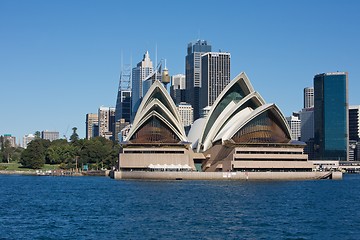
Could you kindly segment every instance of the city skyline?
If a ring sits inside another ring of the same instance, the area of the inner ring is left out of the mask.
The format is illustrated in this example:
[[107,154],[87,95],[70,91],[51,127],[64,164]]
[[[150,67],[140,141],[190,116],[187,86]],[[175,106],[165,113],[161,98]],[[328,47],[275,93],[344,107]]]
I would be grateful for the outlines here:
[[[301,110],[303,106],[303,88],[312,86],[313,77],[318,73],[345,71],[349,73],[349,105],[360,105],[360,95],[356,93],[360,86],[360,48],[357,44],[360,40],[360,31],[357,25],[360,19],[357,10],[360,5],[357,1],[348,1],[340,3],[336,1],[304,1],[300,3],[283,1],[270,2],[264,1],[241,2],[235,1],[221,3],[207,2],[206,11],[200,11],[204,2],[191,3],[192,8],[188,8],[189,2],[175,2],[170,5],[163,1],[152,3],[142,1],[138,3],[110,1],[105,4],[99,1],[79,2],[64,1],[60,2],[35,1],[31,2],[11,1],[0,1],[0,60],[1,68],[0,72],[2,100],[0,106],[3,111],[0,127],[0,135],[13,134],[19,143],[24,135],[47,129],[60,132],[60,136],[71,136],[71,127],[77,127],[79,136],[85,138],[85,113],[95,113],[100,106],[115,107],[121,63],[131,63],[133,68],[141,60],[144,52],[148,50],[155,66],[160,59],[166,59],[170,75],[185,74],[185,60],[187,44],[198,39],[207,40],[215,51],[231,52],[231,79],[244,70],[254,81],[253,85],[269,103],[276,103],[285,116],[290,116],[292,112]],[[159,15],[147,13],[158,11],[168,6],[168,10]],[[201,25],[195,23],[189,15],[203,20]],[[213,12],[213,19],[207,12]],[[137,27],[143,24],[140,31]]]

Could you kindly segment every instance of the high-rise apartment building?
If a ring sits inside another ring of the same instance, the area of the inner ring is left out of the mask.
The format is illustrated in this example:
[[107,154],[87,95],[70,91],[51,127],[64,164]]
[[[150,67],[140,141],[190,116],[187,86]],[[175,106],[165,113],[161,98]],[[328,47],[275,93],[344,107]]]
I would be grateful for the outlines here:
[[136,114],[137,108],[139,107],[141,100],[143,96],[143,82],[149,75],[153,73],[153,64],[150,58],[148,51],[146,51],[141,62],[138,63],[136,67],[132,69],[132,97],[131,95],[132,103],[132,118],[131,116],[132,120]]
[[333,73],[326,73],[315,75],[314,80],[314,139],[315,155],[316,159],[337,160],[348,160],[347,152],[349,148],[349,141],[348,132],[349,128],[348,121],[348,74],[345,72],[335,72]]
[[24,135],[23,138],[23,142],[22,146],[25,150],[26,149],[28,145],[31,141],[35,139],[35,135],[33,134],[27,134],[29,135]]
[[188,44],[185,68],[186,78],[186,102],[192,105],[194,112],[194,121],[200,117],[200,101],[201,75],[201,55],[208,52],[211,52],[211,46],[204,40],[199,40]]
[[183,74],[176,74],[178,75],[173,75],[172,78],[170,90],[170,94],[176,105],[180,104],[182,102],[186,102],[186,95],[185,97],[186,89],[186,82],[185,75]]
[[311,108],[315,107],[314,106],[314,88],[312,87],[306,87],[308,88],[304,88],[304,109]]
[[98,126],[99,136],[102,137],[109,139],[112,139],[113,133],[115,126],[115,108],[111,107],[105,107],[101,106],[98,111]]
[[299,113],[293,113],[290,117],[286,117],[286,119],[288,123],[291,130],[292,138],[294,140],[300,140],[301,134],[301,121],[299,115]]
[[230,83],[230,53],[224,52],[209,52],[203,54],[201,58],[201,84],[199,102],[199,106],[200,110],[208,106],[212,106],[216,99],[227,85]]
[[94,126],[98,124],[98,114],[94,113],[89,113],[87,114],[86,115],[86,139],[91,139],[93,137],[97,136],[94,131]]
[[189,104],[185,103],[181,103],[177,105],[177,108],[182,121],[184,125],[184,127],[186,127],[190,126],[193,122],[193,107]]
[[59,132],[55,131],[51,131],[45,130],[41,132],[41,138],[47,140],[53,141],[59,139]]

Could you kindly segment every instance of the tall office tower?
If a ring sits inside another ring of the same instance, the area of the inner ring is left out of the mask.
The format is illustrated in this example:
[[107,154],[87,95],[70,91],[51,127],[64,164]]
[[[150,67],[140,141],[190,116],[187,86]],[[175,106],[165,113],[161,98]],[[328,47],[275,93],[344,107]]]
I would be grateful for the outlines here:
[[299,112],[299,116],[301,121],[301,135],[300,139],[301,141],[306,143],[306,145],[304,149],[304,153],[308,155],[308,159],[313,160],[315,159],[314,154],[314,108],[304,108]]
[[122,64],[119,82],[117,97],[115,113],[115,131],[113,131],[114,134],[113,139],[118,142],[118,136],[124,122],[130,123],[131,115],[131,77],[132,79],[131,74],[132,69],[130,64],[125,64],[127,65]]
[[314,88],[312,87],[306,87],[308,88],[304,88],[304,107],[305,109],[309,108],[313,108],[314,106]]
[[186,78],[186,102],[191,104],[194,110],[194,121],[200,117],[200,102],[199,102],[201,83],[201,55],[204,53],[211,52],[211,45],[208,45],[207,41],[203,40],[199,40],[188,44],[185,68]]
[[23,148],[26,149],[28,144],[33,140],[35,139],[35,135],[31,134],[27,134],[29,135],[24,135],[23,140]]
[[98,137],[99,135],[99,123],[97,120],[97,122],[93,124],[93,130],[92,137]]
[[94,127],[98,122],[98,114],[94,113],[90,113],[86,114],[86,139],[88,139],[88,140],[97,135],[94,134]]
[[46,131],[42,131],[41,134],[41,138],[44,139],[52,141],[55,140],[59,139],[59,132],[55,131],[51,131],[45,130]]
[[193,107],[189,104],[185,103],[181,103],[177,105],[177,109],[181,118],[182,121],[184,125],[184,127],[186,127],[190,126],[193,122]]
[[142,96],[143,98],[143,82],[153,71],[153,64],[150,58],[148,51],[146,51],[141,62],[138,63],[136,67],[132,69],[132,97],[131,95],[132,103],[131,120],[135,117],[137,109],[139,106],[141,102]]
[[299,114],[301,121],[301,136],[300,140],[304,142],[306,142],[313,138],[314,138],[314,109],[312,108],[303,108],[299,113]]
[[101,106],[98,111],[98,126],[99,136],[108,139],[112,139],[115,120],[115,108],[109,107],[105,107]]
[[115,115],[115,129],[113,139],[116,141],[120,140],[119,139],[119,134],[121,130],[124,126],[124,124],[128,124],[130,123],[131,115],[131,90],[122,90],[118,92],[118,98],[116,106]]
[[356,105],[358,106],[349,106],[349,140],[357,141],[357,143],[360,139],[360,105]]
[[209,52],[202,55],[201,60],[201,84],[199,102],[200,111],[205,107],[212,106],[216,99],[220,94],[225,87],[229,84],[230,80],[230,53],[222,52]]
[[349,106],[349,161],[359,161],[360,159],[360,109],[360,105],[355,105],[357,106]]
[[173,76],[172,75],[172,79],[170,89],[170,94],[176,105],[180,104],[182,102],[186,102],[186,95],[185,97],[186,89],[186,84],[185,75],[183,74],[178,74]]
[[315,75],[314,80],[314,139],[315,155],[316,159],[337,160],[348,160],[347,152],[349,147],[349,141],[348,132],[349,128],[348,121],[348,74],[345,72],[335,72],[333,73],[326,73]]
[[301,121],[299,115],[299,113],[293,113],[292,116],[288,117],[286,117],[286,119],[289,125],[291,130],[292,138],[294,140],[300,140],[301,134]]

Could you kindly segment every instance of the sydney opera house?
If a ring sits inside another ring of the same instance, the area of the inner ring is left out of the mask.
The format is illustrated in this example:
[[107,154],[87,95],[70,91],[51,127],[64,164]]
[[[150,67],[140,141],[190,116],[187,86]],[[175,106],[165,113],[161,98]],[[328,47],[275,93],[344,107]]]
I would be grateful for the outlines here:
[[273,104],[266,103],[259,93],[255,91],[245,73],[241,73],[230,82],[217,98],[208,115],[195,121],[187,135],[175,104],[161,82],[156,80],[145,95],[139,107],[130,130],[125,140],[121,142],[122,150],[120,154],[117,170],[112,172],[112,176],[116,179],[300,179],[341,178],[338,173],[328,172],[316,172],[313,163],[309,162],[307,155],[303,153],[304,143],[292,140],[290,130],[287,121],[277,106]]

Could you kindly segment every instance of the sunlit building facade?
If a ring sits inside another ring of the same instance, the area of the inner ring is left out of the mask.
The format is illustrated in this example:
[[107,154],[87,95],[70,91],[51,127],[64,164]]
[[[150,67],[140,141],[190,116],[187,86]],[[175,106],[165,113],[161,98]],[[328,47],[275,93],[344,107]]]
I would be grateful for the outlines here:
[[143,82],[149,75],[153,73],[153,64],[150,58],[149,52],[147,51],[146,51],[141,62],[138,63],[136,67],[132,69],[132,93],[131,97],[132,101],[131,100],[132,107],[131,112],[132,116],[131,119],[133,119],[136,113],[137,109],[140,104],[141,100],[143,96]]
[[212,106],[215,101],[220,94],[223,90],[230,82],[230,53],[224,52],[209,52],[202,55],[201,66],[201,85],[199,101],[200,110],[207,106]]
[[86,139],[88,139],[88,140],[96,136],[98,135],[96,133],[95,135],[94,127],[95,125],[98,126],[98,114],[94,113],[90,113],[86,114]]

